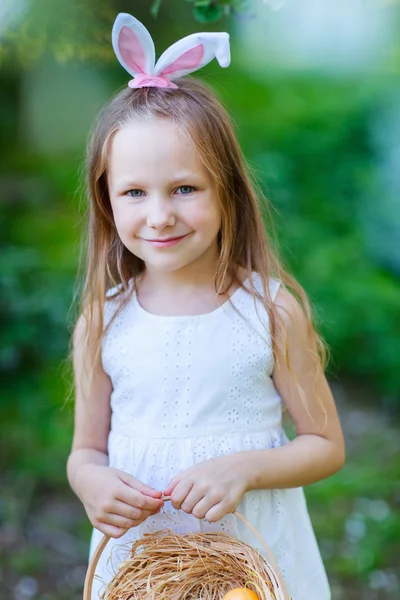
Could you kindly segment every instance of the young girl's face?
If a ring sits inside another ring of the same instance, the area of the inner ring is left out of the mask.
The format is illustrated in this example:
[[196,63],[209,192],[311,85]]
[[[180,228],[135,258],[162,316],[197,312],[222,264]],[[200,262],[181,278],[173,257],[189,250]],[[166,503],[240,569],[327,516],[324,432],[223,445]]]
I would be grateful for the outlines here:
[[148,269],[168,271],[175,271],[190,265],[194,267],[201,262],[203,266],[214,269],[218,258],[217,236],[221,225],[221,212],[213,179],[204,165],[190,140],[168,119],[155,118],[151,120],[135,121],[119,130],[113,137],[110,148],[107,174],[109,193],[115,224],[122,243],[135,255],[142,259]]

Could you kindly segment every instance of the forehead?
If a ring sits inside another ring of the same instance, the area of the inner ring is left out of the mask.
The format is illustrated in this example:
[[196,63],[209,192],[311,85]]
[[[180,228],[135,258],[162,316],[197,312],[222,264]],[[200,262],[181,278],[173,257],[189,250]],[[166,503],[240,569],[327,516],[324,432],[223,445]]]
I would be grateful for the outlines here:
[[190,137],[183,132],[169,119],[154,118],[150,120],[145,119],[132,121],[115,133],[111,141],[108,156],[108,175],[110,179],[124,177],[128,174],[134,177],[141,177],[152,176],[156,173],[161,175],[174,172],[178,170],[191,171],[206,175],[207,171]]

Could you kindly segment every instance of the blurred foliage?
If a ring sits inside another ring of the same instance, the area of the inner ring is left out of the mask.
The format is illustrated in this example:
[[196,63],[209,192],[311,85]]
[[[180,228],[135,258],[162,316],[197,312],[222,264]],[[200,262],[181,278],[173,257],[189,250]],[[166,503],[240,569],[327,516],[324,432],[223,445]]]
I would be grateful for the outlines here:
[[[276,212],[274,216],[283,257],[319,308],[322,331],[332,349],[333,362],[332,370],[351,377],[363,378],[382,391],[393,406],[399,403],[400,377],[397,367],[400,348],[400,295],[399,272],[378,258],[369,247],[365,211],[372,196],[380,197],[386,191],[380,187],[379,167],[371,137],[372,124],[385,105],[389,90],[382,81],[375,86],[361,87],[356,83],[320,79],[276,79],[265,86],[249,81],[229,96],[231,108],[235,113],[243,146],[264,186]],[[391,252],[396,254],[396,239],[392,239]]]
[[[193,5],[193,15],[194,19],[201,23],[207,23],[219,20],[224,15],[239,15],[243,13],[243,11],[249,8],[249,0],[185,0]],[[154,0],[151,10],[153,16],[157,17],[161,6],[162,0]]]
[[[397,598],[399,594],[398,567],[398,542],[400,534],[400,512],[399,508],[400,490],[397,474],[400,468],[400,449],[398,428],[391,426],[389,420],[377,419],[374,411],[366,411],[360,402],[354,411],[346,413],[351,422],[344,425],[348,446],[348,462],[346,468],[331,478],[308,488],[306,492],[319,542],[325,561],[334,578],[345,583],[343,598],[353,597],[351,592],[357,590],[357,581],[363,582],[364,593],[359,589],[354,593],[354,598]],[[359,426],[358,432],[350,431],[354,425]]]
[[[376,130],[385,115],[398,114],[399,85],[389,74],[375,73],[366,79],[327,78],[317,74],[265,75],[262,83],[235,64],[223,73],[213,63],[200,75],[210,80],[233,116],[243,148],[255,175],[270,200],[282,259],[309,293],[320,327],[332,350],[331,380],[342,379],[350,389],[345,402],[359,401],[359,415],[350,428],[350,461],[346,470],[308,490],[313,518],[331,576],[351,587],[377,590],[394,584],[392,576],[397,563],[396,546],[400,529],[398,474],[398,431],[372,417],[360,433],[366,405],[398,415],[400,404],[400,287],[396,240],[378,217],[391,193],[382,173],[386,150],[376,144]],[[42,552],[31,552],[21,515],[31,507],[45,520],[43,496],[66,497],[65,463],[71,441],[72,427],[71,379],[67,361],[69,337],[76,310],[70,310],[78,261],[81,218],[81,167],[84,137],[104,95],[126,84],[125,75],[116,64],[109,41],[110,27],[118,11],[132,11],[128,2],[99,0],[95,6],[82,0],[65,3],[35,1],[22,25],[11,24],[0,44],[3,65],[0,90],[0,262],[0,371],[2,383],[0,418],[4,432],[0,460],[1,473],[5,473],[0,500],[0,521],[11,523],[26,545],[14,551],[10,576],[45,572],[51,544],[46,536]],[[135,13],[151,30],[157,40],[167,45],[191,31],[193,3],[171,0],[170,10],[161,2],[157,19],[150,24],[150,3],[139,4]],[[89,530],[86,519],[76,522],[70,517],[81,539]],[[358,447],[351,446],[351,428],[358,432]],[[370,235],[373,229],[377,244],[389,249],[378,253]],[[86,65],[90,71],[72,71],[79,63]],[[17,509],[6,499],[16,493]],[[399,215],[392,212],[386,218],[394,224]],[[395,131],[395,122],[388,117],[388,129]],[[95,91],[85,97],[85,84]],[[176,23],[177,6],[183,19]],[[82,571],[76,571],[75,580],[81,581]],[[389,205],[399,211],[398,199]],[[68,547],[68,541],[61,539],[60,547]],[[59,592],[57,598],[73,596]],[[76,122],[83,131],[76,133]]]
[[150,29],[153,35],[170,21],[172,32],[176,27],[176,14],[180,15],[179,23],[191,17],[208,29],[206,25],[225,17],[226,22],[232,15],[239,17],[250,12],[253,3],[249,0],[168,0],[168,9],[166,1],[159,0],[137,3],[132,8],[132,3],[127,0],[112,3],[107,0],[99,0],[95,3],[90,3],[85,0],[71,0],[67,2],[48,2],[48,0],[34,0],[27,13],[23,3],[17,5],[11,0],[4,0],[3,17],[7,26],[0,36],[0,64],[10,59],[17,60],[23,68],[32,67],[43,54],[50,51],[59,61],[64,62],[72,59],[111,62],[115,59],[110,42],[111,26],[118,12],[132,13]]

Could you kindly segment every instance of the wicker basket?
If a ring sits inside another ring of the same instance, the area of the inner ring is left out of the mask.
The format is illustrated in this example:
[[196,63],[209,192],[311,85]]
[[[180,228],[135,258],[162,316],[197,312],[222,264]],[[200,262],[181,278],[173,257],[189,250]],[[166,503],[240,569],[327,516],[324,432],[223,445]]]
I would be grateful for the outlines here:
[[[183,551],[179,540],[184,540],[192,545],[196,544],[197,554],[196,558],[198,563],[203,548],[208,548],[213,545],[219,548],[219,553],[230,559],[230,543],[239,549],[239,559],[237,554],[231,556],[236,560],[240,560],[239,566],[254,576],[264,583],[268,581],[267,585],[252,584],[250,577],[249,589],[254,588],[260,600],[291,600],[285,582],[278,566],[269,548],[257,530],[236,510],[233,514],[249,528],[259,541],[265,553],[263,558],[257,551],[227,534],[220,532],[207,532],[195,534],[190,533],[183,536],[173,534],[176,541],[176,552]],[[110,538],[108,536],[104,536],[93,555],[87,571],[84,588],[83,600],[91,600],[93,580],[98,562]],[[182,559],[178,559],[180,567],[172,578],[176,581],[184,577],[187,586],[189,568],[187,564],[187,555],[183,554],[183,561],[187,567],[182,567]],[[146,534],[142,539],[152,540],[153,536],[158,536],[156,540],[157,554],[163,561],[163,531],[153,534]],[[118,587],[118,576],[121,570],[121,566],[107,589]],[[134,554],[137,564],[133,569],[139,569],[140,576],[140,551]],[[250,565],[244,557],[249,551],[256,561]],[[214,576],[221,567],[217,559],[215,565],[210,566]],[[173,594],[172,600],[184,600],[186,595]],[[141,541],[134,543],[133,549],[140,549]],[[138,598],[141,592],[137,591],[131,598]],[[255,572],[254,564],[260,566],[259,573]],[[248,582],[244,581],[239,587],[247,586]],[[129,591],[134,591],[135,587],[131,587]],[[168,550],[172,549],[169,542]],[[175,556],[175,547],[172,552]],[[237,574],[232,572],[232,577]],[[213,556],[217,556],[215,550]],[[200,580],[197,576],[196,581]]]

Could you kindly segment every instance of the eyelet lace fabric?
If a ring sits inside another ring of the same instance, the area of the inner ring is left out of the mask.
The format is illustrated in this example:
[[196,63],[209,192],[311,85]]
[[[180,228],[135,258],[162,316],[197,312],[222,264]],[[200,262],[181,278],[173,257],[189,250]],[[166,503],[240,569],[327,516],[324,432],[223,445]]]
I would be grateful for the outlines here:
[[[238,289],[231,299],[213,312],[201,315],[176,317],[153,315],[145,311],[134,296],[112,322],[103,342],[102,356],[103,366],[113,384],[111,399],[112,419],[108,445],[110,466],[124,471],[157,489],[164,490],[175,475],[197,463],[219,456],[239,451],[275,448],[288,442],[282,428],[282,401],[271,379],[274,365],[267,312],[260,302],[255,302],[245,290]],[[258,530],[272,550],[284,576],[293,600],[329,600],[331,596],[325,572],[310,521],[302,488],[282,490],[258,490],[247,493],[238,509]],[[99,564],[93,590],[93,598],[98,599],[132,544],[146,532],[167,528],[180,532],[222,530],[263,551],[254,535],[231,514],[216,523],[209,523],[173,509],[167,502],[164,510],[117,540],[111,540]],[[118,305],[115,300],[106,304],[105,321],[109,322]],[[90,555],[103,536],[99,531],[93,530]],[[273,300],[279,288],[278,280],[270,280],[270,293]],[[255,283],[261,290],[261,282],[255,274]]]

